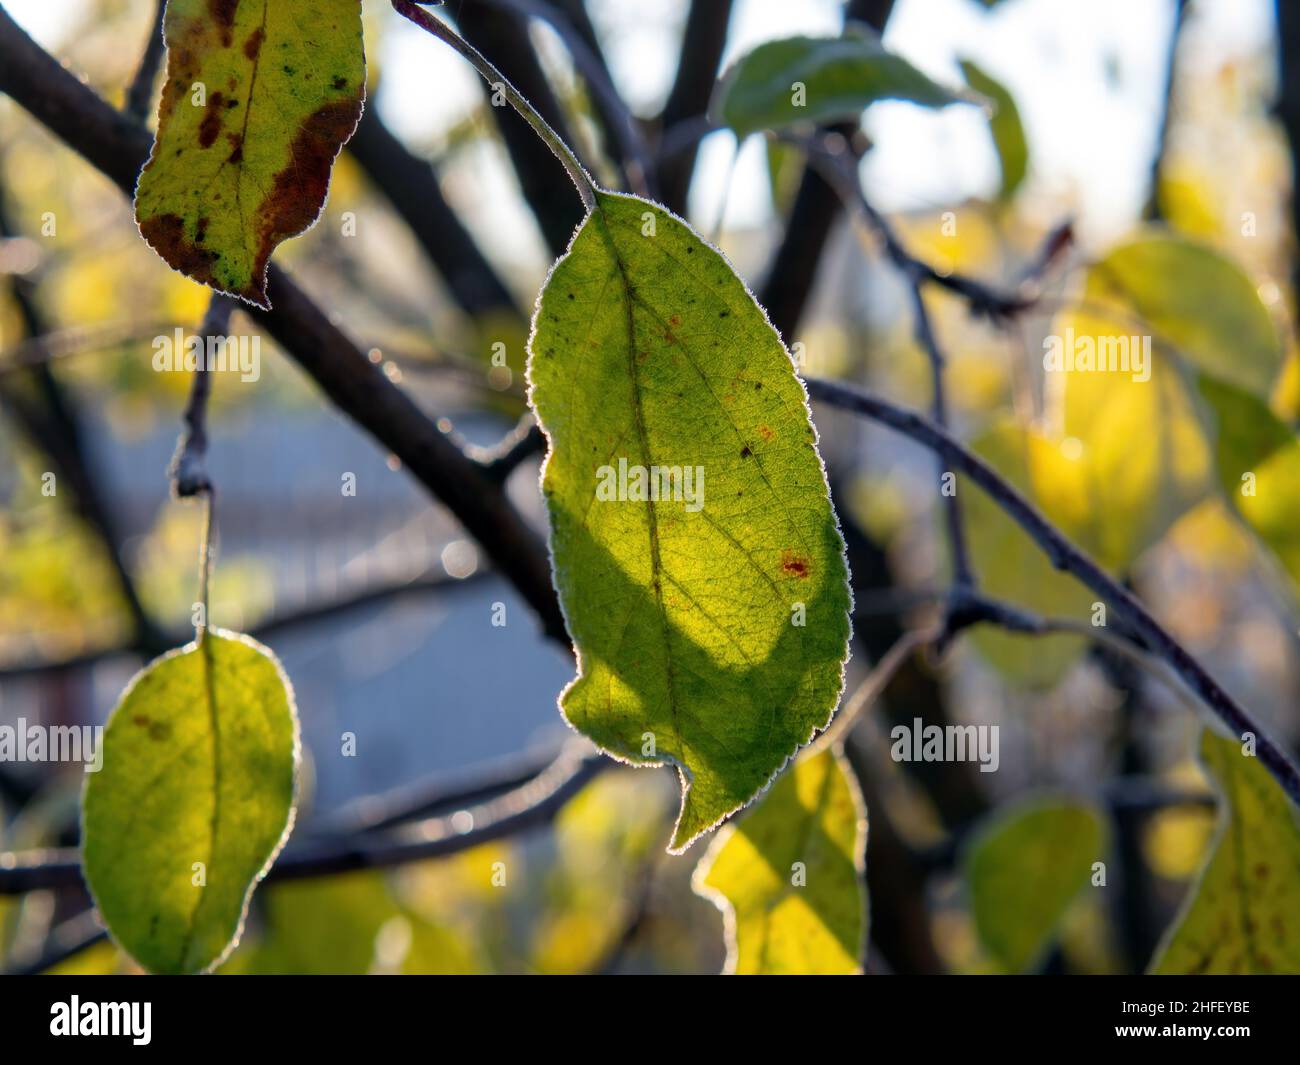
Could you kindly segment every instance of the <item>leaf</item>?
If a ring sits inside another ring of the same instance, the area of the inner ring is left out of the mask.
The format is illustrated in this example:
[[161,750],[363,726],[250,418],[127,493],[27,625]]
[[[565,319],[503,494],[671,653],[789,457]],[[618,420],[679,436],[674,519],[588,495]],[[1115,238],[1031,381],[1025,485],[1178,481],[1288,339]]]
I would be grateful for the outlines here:
[[1295,440],[1295,434],[1273,413],[1268,404],[1251,393],[1235,386],[1221,382],[1205,374],[1198,374],[1196,381],[1197,388],[1210,410],[1215,443],[1216,464],[1221,485],[1230,498],[1236,499],[1242,486],[1242,474],[1256,470],[1258,466],[1285,445]]
[[884,99],[904,100],[933,109],[959,102],[974,102],[970,95],[939,85],[902,58],[885,50],[872,29],[856,23],[852,31],[839,38],[792,37],[763,43],[736,62],[721,81],[710,109],[715,120],[731,128],[739,139],[759,130],[780,130],[799,123],[817,123],[857,119],[868,105]]
[[135,212],[143,237],[169,265],[199,282],[267,308],[266,270],[276,245],[312,227],[323,208],[334,158],[355,129],[364,104],[365,73],[360,0],[316,0],[312,3],[273,3],[263,0],[169,0],[165,22],[168,63],[155,144],[136,191]]
[[1017,106],[1010,92],[999,82],[971,60],[962,60],[960,64],[964,77],[971,88],[990,101],[995,109],[989,121],[991,134],[1000,162],[1002,177],[997,199],[1004,202],[1010,200],[1026,176],[1028,163],[1027,141]]
[[1035,967],[1050,944],[1071,902],[1089,881],[1092,863],[1102,860],[1106,834],[1100,815],[1089,805],[1064,801],[1039,801],[1014,807],[993,817],[970,844],[963,860],[963,871],[977,932],[988,953],[1008,972],[1022,973]]
[[1048,371],[1047,392],[1052,401],[1055,433],[1079,450],[1085,476],[1074,502],[1084,515],[1074,538],[1099,561],[1115,572],[1123,572],[1146,550],[1161,539],[1174,521],[1205,496],[1211,483],[1213,457],[1202,427],[1198,411],[1177,364],[1142,339],[1141,326],[1117,311],[1107,313],[1096,272],[1089,275],[1083,305],[1087,310],[1058,316],[1051,327],[1062,348],[1094,353],[1099,367],[1127,344],[1130,360],[1129,370],[1077,367],[1064,372]]
[[[803,388],[777,333],[725,259],[666,209],[636,197],[602,191],[540,295],[530,345],[531,399],[550,444],[543,476],[555,580],[578,657],[578,675],[560,697],[567,721],[619,759],[647,766],[672,762],[680,768],[685,792],[672,843],[674,853],[751,800],[830,717],[842,688],[849,637],[847,567]],[[675,499],[638,500],[636,470],[679,467]],[[628,471],[623,501],[597,498],[616,487],[623,467]]]
[[1206,729],[1201,738],[1199,758],[1221,797],[1217,838],[1197,882],[1155,956],[1149,971],[1160,974],[1239,974],[1300,973],[1300,824],[1295,807],[1256,757],[1244,754],[1240,740],[1223,738]]
[[272,653],[246,636],[211,629],[203,639],[154,660],[131,681],[110,718],[103,737],[102,768],[89,776],[83,799],[83,871],[96,904],[115,940],[145,968],[160,973],[198,972],[216,966],[237,941],[251,893],[287,839],[292,825],[299,754],[298,728],[291,687]]
[[824,748],[803,754],[751,811],[719,833],[693,875],[693,890],[714,902],[725,916],[727,946],[727,974],[842,974],[859,972],[866,936],[866,892],[864,862],[867,828],[866,811],[855,779],[843,757]]
[[1094,280],[1118,289],[1140,317],[1200,370],[1266,400],[1283,361],[1283,349],[1275,326],[1253,283],[1234,262],[1206,247],[1180,238],[1161,236],[1140,239],[1116,248],[1093,268]]
[[1237,510],[1250,528],[1277,557],[1290,576],[1293,596],[1300,592],[1300,525],[1296,521],[1296,514],[1300,512],[1300,440],[1293,439],[1250,470],[1255,476],[1252,495],[1243,491],[1247,483],[1238,479],[1230,497]]

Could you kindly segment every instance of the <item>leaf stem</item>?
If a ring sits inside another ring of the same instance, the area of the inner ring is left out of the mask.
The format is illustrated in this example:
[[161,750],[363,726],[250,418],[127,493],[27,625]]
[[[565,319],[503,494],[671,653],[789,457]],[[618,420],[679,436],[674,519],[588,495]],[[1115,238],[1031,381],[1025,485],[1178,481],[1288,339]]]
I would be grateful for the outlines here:
[[398,13],[450,46],[471,63],[494,90],[502,92],[507,100],[565,167],[588,211],[595,209],[597,186],[568,144],[557,134],[528,101],[490,61],[449,27],[410,0],[392,0],[393,6]]

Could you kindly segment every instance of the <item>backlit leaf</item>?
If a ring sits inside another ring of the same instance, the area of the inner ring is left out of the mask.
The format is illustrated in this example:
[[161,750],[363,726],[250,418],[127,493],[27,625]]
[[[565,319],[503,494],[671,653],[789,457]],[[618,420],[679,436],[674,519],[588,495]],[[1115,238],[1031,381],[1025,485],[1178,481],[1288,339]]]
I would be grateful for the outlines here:
[[871,29],[857,25],[841,38],[794,37],[766,42],[744,56],[725,74],[711,108],[715,118],[735,131],[739,138],[760,130],[779,130],[797,124],[857,119],[869,104],[886,99],[905,100],[934,109],[958,102],[970,102],[972,97],[939,85],[898,55],[887,52]]
[[1120,309],[1107,313],[1097,273],[1089,275],[1082,310],[1057,316],[1052,335],[1063,351],[1075,350],[1077,362],[1047,372],[1053,431],[1077,449],[1085,473],[1074,502],[1085,515],[1074,539],[1113,572],[1123,572],[1144,551],[1161,539],[1174,521],[1205,496],[1211,484],[1213,457],[1194,401],[1175,362],[1146,338],[1145,327],[1125,317]]
[[105,727],[101,770],[89,775],[83,801],[83,865],[87,884],[112,935],[143,967],[155,972],[197,972],[217,964],[238,939],[250,893],[286,840],[292,824],[299,753],[298,729],[291,688],[273,654],[247,637],[211,629],[204,639],[152,661],[129,685]]
[[[530,348],[531,398],[550,445],[542,483],[550,518],[555,580],[579,659],[579,675],[560,697],[568,721],[617,758],[649,766],[669,761],[681,767],[686,791],[671,847],[677,851],[753,798],[831,716],[843,684],[850,600],[843,549],[804,393],[778,335],[727,261],[666,209],[635,197],[600,191],[596,204],[548,280],[539,301]],[[636,486],[652,466],[680,471],[657,502],[647,502]]]
[[1256,471],[1259,465],[1285,445],[1295,440],[1295,434],[1272,411],[1267,403],[1247,391],[1201,373],[1196,380],[1197,388],[1209,409],[1215,441],[1215,457],[1221,485],[1232,499],[1241,491],[1243,474]]
[[726,972],[740,974],[846,974],[860,971],[866,924],[864,861],[867,828],[866,813],[856,781],[843,757],[826,748],[807,752],[778,780],[754,808],[720,832],[695,871],[693,882],[696,892],[711,899],[724,912],[728,950]]
[[1221,737],[1207,730],[1202,735],[1199,758],[1220,794],[1219,825],[1215,843],[1197,883],[1152,962],[1151,971],[1162,974],[1239,974],[1300,973],[1300,824],[1295,807],[1257,758],[1244,753],[1241,741]]
[[964,78],[973,89],[992,103],[994,110],[989,120],[990,130],[999,159],[1002,176],[997,199],[1005,201],[1012,197],[1026,175],[1028,163],[1028,146],[1017,106],[1009,91],[999,82],[972,61],[964,60],[960,63]]
[[265,0],[169,0],[165,24],[168,64],[154,149],[136,190],[136,217],[144,238],[170,266],[214,288],[266,307],[266,267],[275,246],[311,227],[323,207],[334,159],[355,128],[363,107],[365,79],[360,0],[315,0],[311,3],[270,3]]
[[962,866],[977,932],[988,953],[1008,972],[1019,973],[1033,968],[1052,941],[1069,905],[1089,881],[1092,863],[1104,860],[1105,832],[1101,818],[1091,806],[1073,802],[1053,801],[1024,804],[996,815],[970,844]]
[[1113,250],[1093,268],[1089,289],[1099,283],[1117,290],[1158,336],[1172,345],[1199,370],[1266,400],[1283,361],[1283,350],[1276,328],[1254,285],[1236,264],[1210,248],[1176,237],[1156,236],[1133,241]]

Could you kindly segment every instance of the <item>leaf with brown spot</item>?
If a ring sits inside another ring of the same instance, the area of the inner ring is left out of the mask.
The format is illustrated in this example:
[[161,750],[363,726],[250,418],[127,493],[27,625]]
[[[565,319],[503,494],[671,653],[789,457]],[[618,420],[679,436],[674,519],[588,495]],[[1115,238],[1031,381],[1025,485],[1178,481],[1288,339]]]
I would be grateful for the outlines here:
[[680,219],[651,201],[602,190],[540,296],[529,345],[531,400],[550,445],[542,481],[550,518],[555,582],[579,659],[577,676],[560,697],[566,719],[611,755],[640,765],[671,762],[679,768],[685,793],[670,849],[677,851],[754,799],[795,753],[829,722],[843,686],[851,604],[844,550],[802,385],[781,339],[730,264]]
[[198,281],[266,308],[266,273],[270,256],[280,243],[307,230],[320,217],[334,160],[356,127],[365,101],[365,69],[360,0],[321,0],[307,5],[279,0],[170,0],[165,20],[168,66],[154,148],[136,189],[136,216],[143,237],[170,266]]

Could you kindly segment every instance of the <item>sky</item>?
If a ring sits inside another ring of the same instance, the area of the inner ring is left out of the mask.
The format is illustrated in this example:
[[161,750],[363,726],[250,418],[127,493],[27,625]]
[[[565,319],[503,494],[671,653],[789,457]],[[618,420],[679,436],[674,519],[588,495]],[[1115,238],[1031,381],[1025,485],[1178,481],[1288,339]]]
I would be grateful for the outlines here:
[[[971,58],[1012,90],[1026,127],[1031,155],[1030,194],[1073,207],[1085,235],[1102,240],[1121,236],[1142,204],[1156,129],[1174,0],[1005,0],[989,13],[975,0],[898,0],[884,43],[937,79],[959,84],[958,59]],[[867,193],[887,212],[931,208],[994,191],[999,173],[985,118],[977,108],[961,105],[936,112],[887,101],[869,108],[864,124],[875,145],[863,170]],[[417,144],[431,144],[481,103],[476,74],[454,53],[402,19],[394,19],[377,56],[382,76],[376,105],[397,132]],[[653,114],[667,93],[675,69],[677,36],[687,0],[594,0],[590,7],[618,86],[638,113]],[[750,137],[733,167],[734,137],[721,131],[706,139],[691,199],[691,216],[707,231],[715,231],[720,205],[728,227],[759,226],[771,219],[762,138]],[[487,152],[447,176],[451,198],[472,207],[489,197],[499,210],[466,212],[488,241],[508,247],[533,226],[510,188],[511,177],[500,156]],[[726,63],[762,41],[791,34],[837,34],[840,24],[841,0],[736,0]],[[1197,0],[1196,59],[1209,65],[1260,49],[1273,32],[1270,0]],[[48,47],[75,24],[85,0],[3,0],[14,17]],[[533,35],[545,58],[567,65],[559,39],[539,26]],[[365,0],[371,16],[387,7],[379,0]]]

